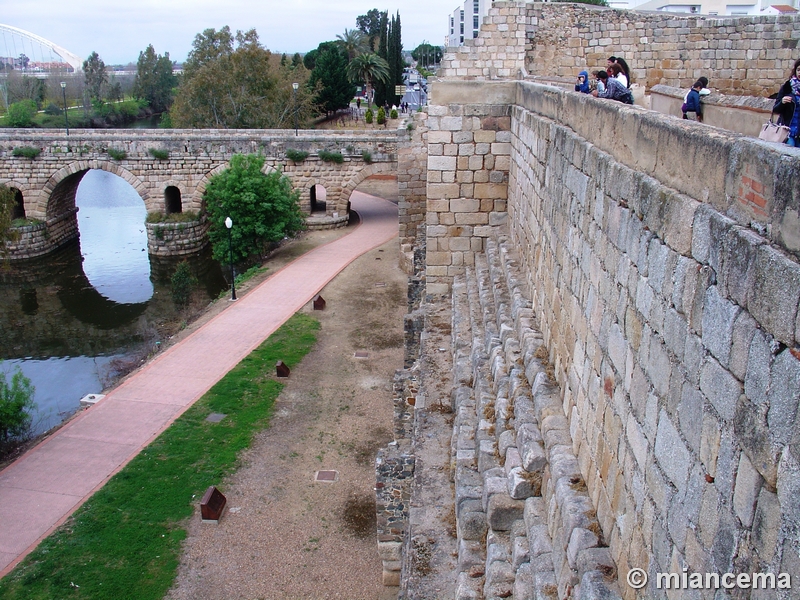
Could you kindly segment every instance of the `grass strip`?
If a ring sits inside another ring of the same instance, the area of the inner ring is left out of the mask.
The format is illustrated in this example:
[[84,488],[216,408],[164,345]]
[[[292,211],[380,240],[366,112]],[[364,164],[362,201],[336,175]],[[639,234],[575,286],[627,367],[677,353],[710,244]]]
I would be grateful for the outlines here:
[[[0,582],[0,598],[25,600],[70,598],[160,600],[173,584],[180,558],[181,544],[186,536],[185,520],[191,516],[207,486],[219,484],[237,468],[239,454],[250,445],[255,433],[267,426],[273,404],[284,385],[274,378],[276,361],[281,360],[290,367],[295,366],[314,345],[319,322],[308,315],[296,314],[230,372],[83,505],[78,511]],[[220,423],[207,423],[206,418],[211,412],[227,414]]]

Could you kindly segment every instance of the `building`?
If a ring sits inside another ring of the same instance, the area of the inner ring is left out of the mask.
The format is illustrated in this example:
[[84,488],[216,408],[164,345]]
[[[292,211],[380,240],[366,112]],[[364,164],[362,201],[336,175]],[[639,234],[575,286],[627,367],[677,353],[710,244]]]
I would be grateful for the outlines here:
[[465,0],[463,6],[459,6],[449,17],[449,24],[447,40],[447,46],[451,47],[463,45],[465,39],[477,38],[483,18],[487,16],[492,4],[491,0]]
[[754,16],[764,14],[781,14],[796,13],[798,0],[790,0],[785,4],[772,6],[770,0],[631,0],[609,0],[609,4],[612,8],[681,13],[699,14],[714,16]]

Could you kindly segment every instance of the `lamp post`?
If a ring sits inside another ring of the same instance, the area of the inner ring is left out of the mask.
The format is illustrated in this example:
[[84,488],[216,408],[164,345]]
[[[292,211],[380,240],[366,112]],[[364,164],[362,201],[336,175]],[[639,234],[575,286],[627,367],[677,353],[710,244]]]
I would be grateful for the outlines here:
[[233,263],[232,242],[232,233],[231,233],[233,222],[230,217],[226,217],[225,221],[225,225],[229,232],[229,257],[231,276],[231,301],[236,301],[235,283]]
[[65,124],[66,130],[66,135],[69,136],[69,130],[67,110],[66,95],[66,82],[61,81],[60,84],[62,91],[64,103]]
[[298,134],[298,118],[296,100],[297,91],[299,87],[299,83],[295,82],[293,84],[292,82],[293,94],[294,116],[296,137]]

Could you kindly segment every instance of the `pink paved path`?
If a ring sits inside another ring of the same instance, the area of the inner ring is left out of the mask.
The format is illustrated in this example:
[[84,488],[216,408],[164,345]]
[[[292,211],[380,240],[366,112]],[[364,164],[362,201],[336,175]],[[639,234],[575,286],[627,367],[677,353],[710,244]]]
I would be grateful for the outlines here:
[[155,437],[291,316],[305,305],[335,276],[360,255],[392,239],[398,231],[396,206],[383,199],[355,192],[351,196],[352,208],[358,212],[363,221],[352,233],[309,252],[287,265],[182,341],[167,350],[111,392],[98,404],[84,412],[0,473],[0,576],[4,575]]

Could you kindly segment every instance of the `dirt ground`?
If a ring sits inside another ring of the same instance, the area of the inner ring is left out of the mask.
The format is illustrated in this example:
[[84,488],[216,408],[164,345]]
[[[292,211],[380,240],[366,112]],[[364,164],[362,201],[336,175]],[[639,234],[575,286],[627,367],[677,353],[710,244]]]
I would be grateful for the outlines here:
[[[275,406],[270,427],[258,434],[253,446],[242,458],[241,469],[219,486],[228,499],[226,512],[219,524],[202,524],[198,511],[190,521],[177,581],[167,597],[173,600],[218,599],[387,599],[396,597],[397,588],[383,588],[375,534],[374,461],[376,450],[392,440],[392,376],[403,362],[403,317],[406,306],[406,276],[399,270],[396,238],[353,262],[320,293],[328,304],[322,312],[305,308],[321,321],[317,345],[293,371]],[[341,230],[334,232],[312,232],[278,252],[269,266],[271,271],[306,249],[344,234]],[[358,189],[386,197],[396,196],[396,182],[378,181]],[[336,482],[326,483],[314,481],[317,470],[337,470]],[[358,359],[355,352],[368,354]]]

